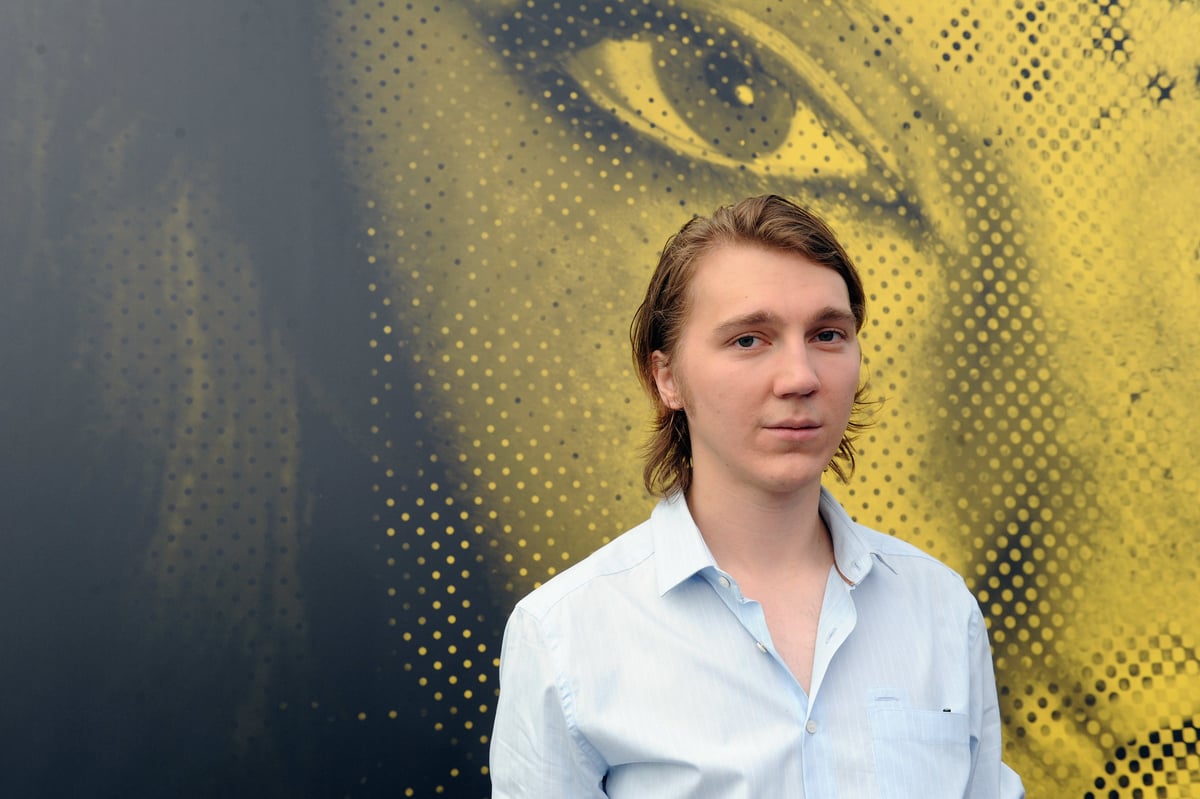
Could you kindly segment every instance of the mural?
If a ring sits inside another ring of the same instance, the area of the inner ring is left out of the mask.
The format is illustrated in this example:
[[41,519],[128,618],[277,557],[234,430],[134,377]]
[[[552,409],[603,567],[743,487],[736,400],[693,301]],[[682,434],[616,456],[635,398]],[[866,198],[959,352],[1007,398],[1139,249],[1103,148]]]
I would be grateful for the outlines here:
[[1199,561],[1190,544],[1200,525],[1193,411],[1200,337],[1191,321],[1200,305],[1200,8],[1179,0],[900,0],[312,1],[19,0],[0,9],[0,147],[2,488],[0,792],[9,795],[483,796],[501,629],[517,597],[646,516],[638,453],[650,415],[629,363],[627,327],[664,239],[692,214],[765,190],[795,196],[829,219],[858,263],[870,294],[864,372],[884,403],[849,484],[830,484],[858,520],[916,543],[963,572],[990,620],[1010,762],[1035,797],[1200,797]]

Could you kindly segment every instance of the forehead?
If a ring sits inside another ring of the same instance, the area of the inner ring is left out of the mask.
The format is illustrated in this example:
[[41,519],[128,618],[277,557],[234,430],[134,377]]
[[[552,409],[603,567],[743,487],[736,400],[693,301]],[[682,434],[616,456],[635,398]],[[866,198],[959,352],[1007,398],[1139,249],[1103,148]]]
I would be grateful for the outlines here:
[[851,310],[849,288],[843,276],[834,268],[819,264],[799,253],[751,244],[721,244],[699,256],[694,263],[687,294],[687,301],[693,314],[698,311],[717,313],[727,309],[734,312],[746,305],[760,305],[800,311],[807,306],[834,307]]

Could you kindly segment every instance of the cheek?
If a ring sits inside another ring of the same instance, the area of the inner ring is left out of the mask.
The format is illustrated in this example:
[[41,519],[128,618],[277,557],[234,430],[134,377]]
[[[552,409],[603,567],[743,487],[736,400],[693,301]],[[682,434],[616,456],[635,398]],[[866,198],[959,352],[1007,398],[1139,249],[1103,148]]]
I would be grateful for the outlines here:
[[855,396],[864,379],[861,369],[857,361],[852,366],[848,364],[839,364],[837,369],[831,370],[827,378],[823,381],[830,390],[846,403],[848,407],[852,405]]

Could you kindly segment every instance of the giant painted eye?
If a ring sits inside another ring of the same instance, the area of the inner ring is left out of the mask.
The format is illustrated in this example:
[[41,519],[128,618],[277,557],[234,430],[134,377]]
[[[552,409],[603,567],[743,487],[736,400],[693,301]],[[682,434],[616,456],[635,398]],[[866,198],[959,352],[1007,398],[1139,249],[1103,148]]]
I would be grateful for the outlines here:
[[635,145],[659,147],[651,158],[663,164],[751,177],[779,192],[832,197],[861,206],[895,207],[895,218],[913,218],[915,199],[904,185],[893,134],[881,133],[846,80],[846,72],[862,68],[857,54],[830,45],[859,24],[842,8],[829,13],[813,10],[810,24],[790,17],[791,31],[734,8],[682,0],[650,11],[644,3],[615,3],[589,19],[583,12],[592,6],[579,5],[580,15],[563,18],[523,10],[493,18],[494,42],[500,52],[538,95],[536,107],[550,111],[544,120],[561,119],[580,148],[595,146],[601,153],[621,142],[626,153]]
[[562,66],[593,113],[604,112],[620,123],[696,163],[778,178],[848,181],[872,194],[876,202],[891,203],[897,198],[893,180],[899,172],[884,141],[829,71],[799,43],[761,21],[732,9],[653,26],[641,31],[619,33],[585,46],[575,46],[560,54]]
[[747,51],[738,40],[697,42],[687,36],[675,38],[649,36],[622,40],[608,39],[568,58],[566,67],[593,102],[638,132],[693,160],[762,174],[848,176],[866,173],[868,158],[840,131],[823,121],[820,114],[797,93],[803,86],[785,70],[768,68],[757,54]]

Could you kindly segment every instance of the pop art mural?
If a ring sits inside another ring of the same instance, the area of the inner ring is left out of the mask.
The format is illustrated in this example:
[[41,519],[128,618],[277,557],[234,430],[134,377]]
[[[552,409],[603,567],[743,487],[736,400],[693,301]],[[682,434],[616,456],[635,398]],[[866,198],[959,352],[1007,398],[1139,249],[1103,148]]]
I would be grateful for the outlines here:
[[1009,761],[1034,797],[1200,796],[1197,557],[1190,542],[1200,520],[1193,415],[1200,301],[1200,52],[1200,13],[1192,2],[684,2],[222,2],[206,4],[21,0],[1,11],[2,108],[4,538],[4,792],[49,795],[484,796],[501,629],[518,597],[647,516],[639,456],[651,412],[629,364],[628,325],[665,238],[689,217],[746,195],[777,191],[808,204],[832,222],[861,269],[869,296],[864,373],[882,402],[849,483],[828,482],[859,521],[916,543],[963,573],[990,622]]

